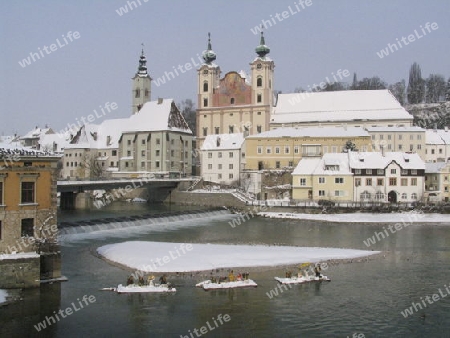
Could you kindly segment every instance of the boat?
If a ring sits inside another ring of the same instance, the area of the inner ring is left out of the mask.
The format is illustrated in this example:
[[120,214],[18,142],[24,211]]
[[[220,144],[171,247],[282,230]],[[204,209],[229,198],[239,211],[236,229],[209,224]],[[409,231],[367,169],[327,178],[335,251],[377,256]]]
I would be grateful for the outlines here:
[[225,289],[240,288],[253,287],[257,287],[257,283],[250,279],[245,279],[241,280],[231,281],[227,281],[215,282],[210,280],[206,280],[196,284],[196,287],[198,287],[202,288],[207,291],[210,290]]
[[147,284],[136,284],[132,283],[125,286],[120,283],[117,287],[107,288],[100,289],[103,291],[113,291],[119,293],[171,293],[176,292],[176,288],[172,287],[171,283],[164,283],[162,284],[153,282],[151,278]]
[[274,277],[275,280],[282,284],[300,284],[314,282],[331,281],[331,279],[326,276],[322,275],[320,277],[312,276],[306,275],[308,276],[299,276],[301,277],[295,276],[284,278],[278,277]]

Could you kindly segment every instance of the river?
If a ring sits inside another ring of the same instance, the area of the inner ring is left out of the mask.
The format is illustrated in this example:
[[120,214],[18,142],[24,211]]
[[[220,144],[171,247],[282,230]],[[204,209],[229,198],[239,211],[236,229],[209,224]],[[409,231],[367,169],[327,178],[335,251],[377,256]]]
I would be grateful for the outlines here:
[[[218,212],[215,216],[164,224],[140,232],[118,231],[112,236],[100,236],[66,243],[61,247],[63,275],[69,278],[67,282],[43,286],[40,290],[26,290],[21,295],[23,300],[0,308],[0,331],[2,337],[188,337],[450,337],[450,301],[445,286],[450,290],[450,227],[446,224],[412,225],[380,241],[370,249],[386,252],[371,259],[358,259],[353,262],[330,264],[326,273],[333,281],[286,288],[276,296],[267,294],[277,286],[274,276],[285,276],[285,267],[252,272],[250,277],[258,283],[258,288],[206,292],[193,286],[204,278],[194,273],[169,277],[178,290],[175,294],[119,294],[98,290],[125,282],[129,272],[109,264],[93,254],[98,246],[132,240],[175,242],[238,244],[260,244],[347,248],[368,250],[363,241],[387,224],[361,223],[337,223],[320,221],[253,218],[233,228],[228,224],[234,216],[225,212]],[[62,213],[58,216],[60,222],[139,214],[177,211],[186,208],[160,205],[116,203],[98,211]],[[93,296],[96,301],[83,303],[85,307],[37,332],[34,326],[63,309],[79,305],[84,296]],[[405,318],[401,312],[422,300],[427,305]],[[443,293],[439,300],[427,304],[424,297],[438,293]],[[219,315],[227,316],[228,321],[218,321]],[[201,333],[201,327],[207,327],[207,333]]]

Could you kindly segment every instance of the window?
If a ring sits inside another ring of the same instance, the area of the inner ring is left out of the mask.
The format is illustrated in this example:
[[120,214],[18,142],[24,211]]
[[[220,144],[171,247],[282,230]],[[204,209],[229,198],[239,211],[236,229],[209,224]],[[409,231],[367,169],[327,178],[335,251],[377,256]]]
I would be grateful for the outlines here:
[[323,151],[324,155],[326,153],[328,153],[328,146],[323,146]]
[[407,186],[407,182],[408,182],[407,178],[402,178],[401,181],[401,186]]
[[110,163],[110,167],[113,167],[114,166],[114,162],[112,160]]
[[412,134],[410,134],[410,140],[413,140],[414,139],[414,135]]
[[280,168],[280,161],[276,161],[276,166],[275,164],[277,170],[278,169]]
[[398,146],[398,150],[402,150],[402,145],[400,143]]
[[324,184],[325,182],[325,177],[319,177],[319,184]]
[[258,146],[257,149],[257,154],[262,154],[263,150],[262,152],[263,148],[262,146]]
[[382,134],[380,134],[380,140],[383,140],[384,139],[384,135]]
[[171,155],[173,158],[174,154],[174,150],[171,150]]
[[319,196],[323,196],[321,197],[325,196],[325,191],[323,190],[319,190]]
[[140,96],[140,91],[141,90],[137,89],[135,91],[135,98],[139,98]]
[[345,195],[343,194],[345,194],[343,190],[335,190],[334,195],[336,197],[341,197]]
[[160,162],[158,161],[155,162],[155,167],[158,168],[160,167]]
[[218,158],[222,158],[222,152],[218,152]]
[[378,200],[384,200],[384,194],[382,192],[378,191],[375,195],[375,199]]
[[[235,99],[233,98],[230,99],[230,104],[234,104],[235,103]],[[230,113],[230,115],[231,115],[231,114]]]
[[294,153],[297,154],[299,153],[299,146],[294,146]]
[[229,174],[229,179],[233,179],[233,177],[234,177],[232,173]]
[[131,140],[127,140],[127,145],[131,145]]
[[372,186],[372,178],[366,178],[366,186]]
[[388,140],[391,140],[391,135],[389,133],[388,138]]
[[261,115],[261,112],[257,112],[257,115]]
[[408,170],[404,169],[401,170],[401,175],[407,175],[408,174]]
[[0,241],[2,238],[2,221],[0,221]]
[[233,164],[229,164],[229,169],[233,169]]
[[220,132],[220,128],[219,127],[215,127],[215,134],[219,134]]
[[411,178],[411,186],[417,186],[417,178]]
[[340,177],[336,177],[335,179],[335,183],[338,184],[343,184],[344,182],[344,178]]
[[366,169],[366,173],[367,175],[371,175],[372,173],[372,169]]
[[112,156],[117,156],[117,150],[112,150]]
[[141,142],[142,145],[145,145],[146,143],[145,139],[142,139]]
[[355,169],[355,174],[360,175],[361,173],[361,169]]
[[261,125],[257,125],[257,133],[261,133],[262,129]]
[[417,194],[416,193],[412,193],[411,195],[411,199],[416,200],[417,200]]
[[209,99],[205,98],[203,100],[203,105],[204,107],[208,107],[208,100]]
[[413,169],[411,171],[411,175],[417,175],[417,170]]
[[158,138],[156,138],[156,145],[159,145],[160,143],[160,139]]
[[361,186],[361,179],[360,178],[356,178],[355,181],[355,186]]
[[[3,205],[3,182],[0,182],[0,205]],[[1,239],[1,235],[0,237]]]
[[258,77],[257,80],[257,87],[262,87],[262,77]]
[[156,156],[160,156],[160,150],[156,150]]
[[280,147],[278,146],[275,147],[275,152],[276,154],[280,154]]
[[145,168],[145,162],[141,162],[141,168]]
[[125,162],[125,167],[128,168],[129,167],[129,163],[127,162]]
[[401,135],[397,135],[399,136],[398,139],[401,140],[402,140],[402,135],[400,134]]
[[208,128],[207,127],[203,127],[203,136],[207,136],[207,130]]
[[149,90],[147,89],[145,89],[145,97],[148,97],[149,95]]
[[337,146],[332,146],[331,149],[332,154],[333,153],[337,153]]
[[222,174],[218,174],[218,179],[222,179]]
[[401,198],[402,199],[404,200],[407,199],[407,194],[406,193],[402,193]]
[[144,157],[145,157],[145,150],[142,150],[141,152],[141,156]]
[[396,169],[391,169],[391,174],[396,174]]
[[229,129],[229,133],[234,133],[234,126],[231,126],[230,124]]
[[208,82],[204,82],[203,87],[203,91],[206,92],[208,91]]
[[421,144],[417,144],[417,149],[420,150],[421,150]]
[[233,152],[229,152],[229,158],[233,158]]
[[171,145],[174,145],[174,139],[171,139],[171,143],[170,141]]
[[392,145],[389,143],[387,146],[388,151],[389,150],[392,150]]
[[431,154],[435,154],[435,149],[431,149]]
[[289,154],[290,152],[290,147],[289,146],[285,146],[284,148],[284,152],[285,154]]
[[360,194],[360,199],[363,200],[369,200],[371,197],[371,195],[368,191],[364,191],[364,192]]
[[21,187],[21,203],[34,203],[35,201],[35,182],[22,182]]
[[212,157],[212,152],[208,152],[208,159],[211,159]]
[[127,151],[127,156],[131,156],[131,151]]
[[218,169],[221,170],[222,168],[222,164],[218,164]]
[[397,184],[397,178],[393,177],[390,177],[389,180],[389,185],[392,186],[396,186]]
[[382,169],[378,169],[377,172],[378,175],[384,175],[384,170]]
[[261,103],[262,101],[262,96],[263,95],[259,94],[257,96],[257,103]]
[[302,186],[306,186],[306,178],[300,178],[300,185]]
[[208,164],[208,169],[212,169],[212,164]]
[[377,186],[383,186],[384,184],[384,179],[377,179]]
[[293,161],[289,161],[288,165],[289,167],[293,167]]
[[267,154],[271,154],[272,152],[272,151],[271,147],[266,147],[266,152]]
[[32,218],[25,218],[21,220],[21,237],[34,237],[34,219]]

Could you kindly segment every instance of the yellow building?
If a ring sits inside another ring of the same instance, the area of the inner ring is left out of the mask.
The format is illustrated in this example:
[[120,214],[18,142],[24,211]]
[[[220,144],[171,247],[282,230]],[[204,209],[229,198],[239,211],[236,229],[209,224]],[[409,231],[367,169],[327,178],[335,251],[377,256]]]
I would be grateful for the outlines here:
[[425,194],[428,201],[433,202],[448,202],[450,199],[450,162],[441,162],[431,163],[425,163]]
[[303,157],[316,157],[328,153],[341,153],[345,148],[348,141],[351,141],[358,150],[363,151],[370,151],[371,145],[371,138],[367,131],[361,128],[349,127],[312,127],[308,128],[281,128],[246,137],[246,163],[245,170],[279,169],[289,167],[293,169]]
[[[21,150],[3,149],[0,153],[2,164],[0,172],[0,230],[0,268],[1,272],[0,285],[11,287],[26,287],[39,285],[39,276],[48,278],[59,277],[60,273],[59,255],[50,243],[56,243],[57,227],[57,198],[56,194],[57,182],[57,163],[60,157],[32,150],[20,149]],[[45,253],[47,257],[44,270],[50,268],[43,274],[40,267],[39,253]],[[47,255],[50,251],[53,255]]]
[[250,64],[250,77],[244,72],[230,71],[224,77],[220,78],[221,71],[219,66],[214,63],[216,57],[209,40],[207,49],[203,54],[204,62],[198,70],[198,83],[197,136],[197,146],[200,150],[207,135],[231,133],[242,133],[249,135],[260,133],[269,129],[270,117],[273,101],[273,89],[274,63],[267,55],[271,51],[265,44],[264,38],[261,32],[260,44],[256,49],[257,56]]

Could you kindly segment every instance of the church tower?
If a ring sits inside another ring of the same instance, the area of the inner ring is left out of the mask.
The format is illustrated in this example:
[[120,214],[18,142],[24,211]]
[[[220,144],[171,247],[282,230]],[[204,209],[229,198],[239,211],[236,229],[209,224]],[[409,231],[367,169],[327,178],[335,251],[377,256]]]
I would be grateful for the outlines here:
[[146,59],[143,48],[141,54],[139,61],[139,65],[138,70],[133,78],[132,93],[132,114],[137,113],[142,107],[145,103],[151,100],[151,83],[152,79],[147,72]]
[[208,32],[208,40],[207,49],[203,52],[202,57],[204,61],[198,70],[198,101],[197,105],[198,109],[197,114],[197,137],[203,140],[205,136],[210,133],[212,128],[210,119],[200,119],[199,110],[205,110],[205,113],[209,113],[209,109],[214,106],[213,97],[216,88],[218,87],[220,79],[220,67],[213,62],[216,60],[216,53],[212,50],[210,34]]
[[[274,62],[266,55],[270,53],[270,48],[265,43],[263,32],[261,30],[260,44],[256,47],[255,52],[257,53],[257,57],[250,63],[251,69],[252,102],[255,105],[268,106],[267,112],[270,116],[270,109],[273,105],[273,90]],[[265,129],[268,130],[268,125]]]

